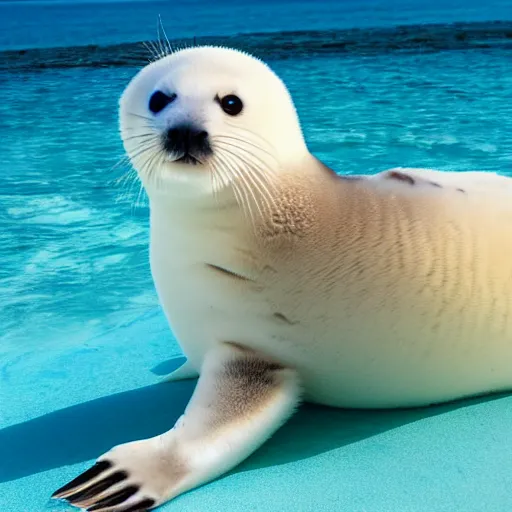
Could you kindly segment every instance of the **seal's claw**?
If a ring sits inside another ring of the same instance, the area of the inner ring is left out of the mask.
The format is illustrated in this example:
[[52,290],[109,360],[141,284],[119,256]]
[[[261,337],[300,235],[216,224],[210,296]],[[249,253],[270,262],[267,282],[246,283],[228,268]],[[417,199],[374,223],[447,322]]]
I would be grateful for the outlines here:
[[[131,506],[122,509],[122,512],[146,512],[154,506],[155,502],[154,500],[149,498],[144,499],[140,500]],[[121,512],[121,508],[113,507],[109,505],[98,503],[98,505],[93,506],[87,509],[87,512],[114,512],[118,511]],[[125,503],[124,501],[119,503],[121,505]]]
[[76,491],[85,487],[92,481],[98,477],[103,473],[112,467],[112,463],[107,460],[103,460],[96,462],[96,464],[70,482],[60,488],[53,493],[51,497],[54,498],[65,498]]
[[83,488],[71,495],[67,494],[64,498],[73,504],[77,504],[77,506],[82,503],[87,503],[103,493],[109,490],[114,486],[125,480],[128,476],[126,472],[122,471],[116,471],[110,475],[103,479],[102,479],[91,485]]
[[[96,464],[73,480],[53,493],[52,498],[67,500],[72,505],[82,508],[88,506],[87,511],[108,512],[114,512],[118,510],[117,505],[127,504],[129,499],[139,492],[139,486],[135,485],[124,486],[129,475],[126,471],[117,469],[113,463],[106,459],[99,460]],[[139,499],[129,500],[137,502],[128,508],[123,509],[123,512],[148,510],[156,501],[139,495]],[[122,483],[123,487],[119,488]]]
[[155,500],[141,494],[139,485],[127,484],[129,473],[123,469],[119,469],[119,465],[106,459],[98,461],[95,465],[55,492],[51,498],[63,499],[75,506],[81,508],[88,507],[86,511],[105,512],[116,512],[122,510],[117,506],[123,506],[123,512],[145,511],[155,505]]
[[91,506],[87,509],[90,512],[94,511],[98,511],[124,503],[126,500],[136,494],[140,487],[132,485],[122,489],[115,493],[98,501],[95,505]]
[[52,497],[64,499],[71,505],[92,512],[145,512],[169,499],[178,480],[180,463],[178,458],[174,456],[172,449],[167,456],[160,456],[161,445],[160,436],[154,438],[131,442],[116,446],[100,458],[95,465],[71,482],[54,493]]

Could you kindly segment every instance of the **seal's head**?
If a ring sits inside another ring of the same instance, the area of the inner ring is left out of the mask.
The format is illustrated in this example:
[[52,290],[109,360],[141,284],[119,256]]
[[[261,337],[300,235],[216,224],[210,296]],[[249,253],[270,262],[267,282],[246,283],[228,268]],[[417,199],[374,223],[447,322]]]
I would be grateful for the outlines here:
[[196,47],[175,52],[143,68],[132,80],[122,95],[120,105],[120,127],[124,146],[149,195],[160,193],[181,197],[193,195],[211,194],[238,180],[250,179],[256,182],[264,174],[299,161],[308,154],[294,105],[284,84],[263,62],[242,52],[221,47]]

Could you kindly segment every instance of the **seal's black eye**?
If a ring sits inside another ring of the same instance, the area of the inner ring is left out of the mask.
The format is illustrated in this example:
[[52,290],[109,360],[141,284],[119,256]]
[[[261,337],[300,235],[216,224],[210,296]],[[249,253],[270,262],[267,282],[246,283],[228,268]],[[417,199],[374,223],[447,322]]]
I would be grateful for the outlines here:
[[154,114],[158,113],[164,109],[165,107],[176,99],[176,94],[172,94],[169,96],[164,93],[160,91],[155,91],[152,95],[149,102],[149,108]]
[[243,104],[240,98],[234,95],[227,95],[220,100],[220,104],[224,112],[229,115],[234,116],[239,115],[243,108]]

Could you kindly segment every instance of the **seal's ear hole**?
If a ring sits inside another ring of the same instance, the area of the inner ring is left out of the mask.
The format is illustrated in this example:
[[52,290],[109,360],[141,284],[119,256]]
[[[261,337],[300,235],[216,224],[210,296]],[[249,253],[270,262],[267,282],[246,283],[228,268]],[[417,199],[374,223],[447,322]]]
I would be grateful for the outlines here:
[[241,113],[244,106],[242,101],[237,95],[229,94],[220,99],[217,95],[215,99],[218,102],[222,109],[225,113],[231,116],[235,116]]
[[176,99],[177,95],[173,93],[173,94],[169,95],[157,90],[151,95],[149,103],[149,108],[152,113],[156,114],[162,111],[165,107],[171,103]]

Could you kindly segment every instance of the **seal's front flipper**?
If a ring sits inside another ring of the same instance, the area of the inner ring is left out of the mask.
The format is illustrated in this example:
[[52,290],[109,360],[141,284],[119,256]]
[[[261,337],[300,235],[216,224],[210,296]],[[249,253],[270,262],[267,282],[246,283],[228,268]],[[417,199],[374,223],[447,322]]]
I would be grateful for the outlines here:
[[117,446],[98,459],[96,465],[54,493],[53,497],[66,499],[75,506],[98,512],[140,512],[153,508],[182,493],[218,477],[238,464],[265,442],[291,415],[299,402],[300,390],[296,372],[269,360],[253,351],[232,343],[223,343],[208,353],[201,370],[201,376],[188,406],[173,428],[162,435]]
[[192,366],[188,359],[185,363],[168,375],[163,378],[161,382],[174,382],[183,380],[194,379],[198,377],[199,375],[198,371]]

